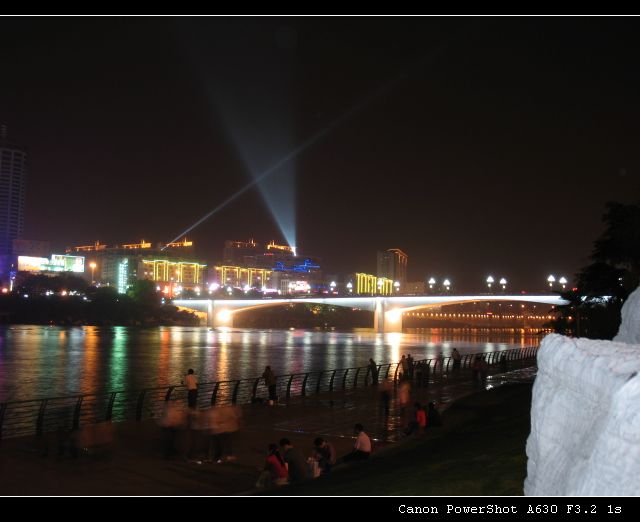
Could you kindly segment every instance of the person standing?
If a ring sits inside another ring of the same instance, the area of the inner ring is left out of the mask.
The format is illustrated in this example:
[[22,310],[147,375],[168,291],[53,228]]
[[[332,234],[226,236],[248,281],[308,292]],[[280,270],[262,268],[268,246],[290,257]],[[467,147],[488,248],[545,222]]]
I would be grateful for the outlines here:
[[371,357],[369,360],[369,368],[371,376],[371,380],[373,386],[378,384],[378,368],[375,362]]
[[186,376],[185,375],[184,383],[187,387],[187,399],[189,408],[194,409],[197,407],[198,381],[193,369],[189,369]]
[[453,365],[453,370],[459,370],[461,366],[461,355],[458,350],[454,348],[452,353]]
[[265,384],[268,388],[269,400],[269,404],[272,405],[277,399],[277,392],[276,390],[277,380],[275,375],[271,369],[270,366],[266,366],[262,376],[265,380]]

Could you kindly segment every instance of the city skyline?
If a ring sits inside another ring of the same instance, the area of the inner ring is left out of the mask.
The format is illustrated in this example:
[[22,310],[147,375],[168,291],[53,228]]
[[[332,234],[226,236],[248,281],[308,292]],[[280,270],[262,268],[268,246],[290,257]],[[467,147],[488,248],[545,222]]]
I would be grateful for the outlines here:
[[539,286],[549,273],[571,277],[588,259],[606,200],[635,201],[638,195],[638,161],[634,152],[639,106],[634,100],[640,78],[631,63],[637,47],[629,19],[412,19],[216,18],[196,19],[0,18],[3,63],[12,71],[0,87],[0,121],[8,126],[10,138],[28,153],[29,167],[24,238],[50,241],[59,248],[73,244],[118,243],[144,237],[167,242],[260,175],[268,167],[318,136],[267,183],[259,183],[188,234],[214,258],[225,240],[255,237],[291,242],[291,223],[299,249],[323,258],[323,273],[376,272],[376,252],[398,247],[409,255],[408,281],[432,275],[453,277],[454,286],[469,287],[485,276],[506,277],[514,289]]

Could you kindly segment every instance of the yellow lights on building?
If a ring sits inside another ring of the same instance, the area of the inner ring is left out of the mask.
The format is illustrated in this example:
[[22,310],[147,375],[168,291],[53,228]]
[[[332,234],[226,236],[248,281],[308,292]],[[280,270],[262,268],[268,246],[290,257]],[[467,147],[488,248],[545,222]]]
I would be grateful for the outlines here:
[[360,273],[356,273],[356,293],[363,295],[391,295],[393,292],[393,280],[388,278],[380,278],[370,274]]
[[204,277],[204,271],[207,265],[194,262],[175,261],[165,260],[142,260],[143,269],[147,279],[155,281],[167,282],[171,281],[189,285],[194,284],[202,284]]
[[249,239],[247,242],[237,241],[231,241],[227,243],[229,243],[235,248],[251,248],[256,247],[256,244],[253,239]]
[[271,241],[266,247],[268,251],[269,250],[273,249],[285,251],[293,253],[295,256],[294,248],[286,245],[279,245],[275,244],[275,241]]
[[271,278],[272,270],[268,269],[234,266],[215,266],[216,279],[221,286],[231,286],[244,288],[246,286],[260,288]]
[[146,243],[143,238],[140,243],[130,244],[123,244],[122,247],[124,249],[147,249],[152,247],[151,243],[147,242]]
[[184,248],[193,246],[193,242],[192,241],[188,241],[186,237],[185,237],[183,241],[176,242],[172,242],[165,245],[165,247],[170,248]]
[[94,245],[78,246],[66,249],[66,252],[69,253],[73,251],[80,252],[95,251],[99,251],[107,249],[107,245],[101,244],[97,240]]

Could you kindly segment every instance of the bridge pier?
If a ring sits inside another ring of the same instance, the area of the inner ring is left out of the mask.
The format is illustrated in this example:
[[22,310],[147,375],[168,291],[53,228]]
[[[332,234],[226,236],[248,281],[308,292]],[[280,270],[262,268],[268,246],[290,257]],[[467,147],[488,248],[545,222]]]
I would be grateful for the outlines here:
[[397,307],[395,308],[391,308],[387,299],[378,297],[375,301],[374,318],[374,330],[378,333],[383,333],[402,332],[402,309]]
[[213,301],[209,308],[208,317],[209,315],[209,326],[214,328],[221,327],[233,327],[233,309],[229,306],[225,304],[224,300],[220,301]]

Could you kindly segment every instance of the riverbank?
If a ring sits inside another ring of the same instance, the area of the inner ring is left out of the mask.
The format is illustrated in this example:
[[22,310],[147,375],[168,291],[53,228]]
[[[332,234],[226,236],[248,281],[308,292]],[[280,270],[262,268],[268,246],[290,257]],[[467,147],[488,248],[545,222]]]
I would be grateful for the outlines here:
[[377,495],[479,496],[522,495],[527,463],[525,447],[530,428],[531,384],[510,384],[462,398],[454,403],[443,413],[444,427],[430,429],[423,435],[383,449],[374,454],[369,462],[351,465],[328,475],[296,487],[287,487],[272,493],[292,495]]
[[[344,402],[330,406],[325,401],[303,400],[277,407],[250,405],[244,407],[244,424],[233,445],[238,460],[222,464],[208,464],[178,456],[168,460],[163,459],[159,428],[154,421],[115,423],[116,437],[111,453],[106,456],[82,455],[78,458],[56,454],[55,437],[50,441],[49,454],[43,457],[43,441],[36,439],[6,439],[0,447],[0,490],[5,495],[229,495],[262,493],[252,489],[265,456],[266,444],[287,436],[304,455],[311,451],[313,439],[319,434],[332,442],[340,455],[347,453],[353,443],[351,431],[355,419],[373,427],[378,411],[377,396],[362,388],[354,395],[344,396]],[[456,387],[429,388],[422,400],[436,396],[461,396],[443,412],[444,426],[428,431],[425,435],[390,444],[376,443],[375,455],[369,462],[334,470],[332,474],[295,487],[285,487],[269,492],[278,495],[521,495],[526,467],[524,448],[529,429],[530,384],[508,384],[470,395],[472,390],[459,383]],[[179,453],[185,456],[191,435],[184,431],[178,445]],[[494,383],[503,378],[497,373]],[[377,435],[378,427],[369,433]]]

